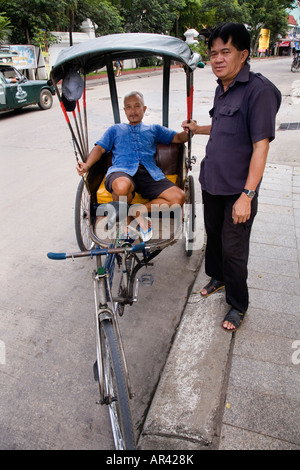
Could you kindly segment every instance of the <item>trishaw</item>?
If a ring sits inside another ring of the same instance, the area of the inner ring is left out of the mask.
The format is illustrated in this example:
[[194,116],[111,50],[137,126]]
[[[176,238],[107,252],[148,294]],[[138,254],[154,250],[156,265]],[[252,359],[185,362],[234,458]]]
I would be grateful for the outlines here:
[[[76,195],[75,212],[75,228],[77,240],[80,251],[75,253],[48,253],[49,259],[62,259],[82,257],[90,257],[95,258],[94,284],[97,358],[94,368],[95,379],[99,382],[100,398],[99,403],[108,405],[115,447],[119,450],[137,449],[130,408],[130,400],[133,396],[131,389],[118,320],[118,315],[123,316],[125,305],[132,305],[137,299],[139,282],[152,283],[151,276],[142,275],[138,277],[139,270],[150,263],[164,248],[176,242],[183,232],[185,237],[185,248],[187,256],[192,256],[195,233],[195,200],[193,176],[189,173],[195,160],[191,153],[191,137],[189,136],[188,145],[174,144],[167,146],[159,144],[157,148],[156,160],[158,165],[169,178],[185,191],[186,201],[183,212],[168,214],[168,218],[161,213],[157,214],[156,230],[152,239],[146,242],[121,236],[121,227],[128,210],[126,201],[114,202],[103,186],[103,182],[108,167],[111,163],[111,155],[104,155],[80,181]],[[76,158],[85,162],[89,152],[87,98],[86,87],[87,75],[106,66],[114,120],[116,124],[121,122],[119,109],[117,89],[113,66],[113,61],[155,56],[163,59],[163,85],[162,124],[167,127],[169,123],[169,96],[171,64],[173,60],[185,70],[187,97],[187,119],[192,119],[193,97],[193,73],[200,60],[199,55],[192,52],[188,45],[180,39],[168,36],[143,33],[129,33],[103,36],[72,47],[61,52],[56,63],[51,72],[51,76],[64,115],[72,136]],[[70,71],[79,75],[83,81],[82,97],[72,103],[63,97],[64,80],[69,79]],[[122,269],[118,279],[113,270],[117,264]],[[137,193],[132,204],[143,203]],[[167,220],[168,230],[164,232],[164,224]],[[103,220],[107,231],[103,233]],[[99,224],[102,230],[98,231]]]

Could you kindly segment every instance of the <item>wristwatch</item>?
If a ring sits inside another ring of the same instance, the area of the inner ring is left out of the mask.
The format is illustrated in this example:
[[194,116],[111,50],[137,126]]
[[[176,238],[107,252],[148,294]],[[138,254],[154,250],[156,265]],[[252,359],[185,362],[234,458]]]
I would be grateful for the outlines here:
[[243,191],[248,197],[252,199],[255,195],[257,193],[253,190],[244,189]]

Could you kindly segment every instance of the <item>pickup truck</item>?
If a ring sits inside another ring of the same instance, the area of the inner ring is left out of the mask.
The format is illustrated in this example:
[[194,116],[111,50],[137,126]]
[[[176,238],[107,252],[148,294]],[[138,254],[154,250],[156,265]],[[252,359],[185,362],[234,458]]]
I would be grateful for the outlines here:
[[0,64],[0,112],[21,108],[30,105],[37,104],[42,110],[50,109],[53,102],[53,95],[55,95],[55,91],[51,81],[43,80],[29,80],[19,71],[11,65]]

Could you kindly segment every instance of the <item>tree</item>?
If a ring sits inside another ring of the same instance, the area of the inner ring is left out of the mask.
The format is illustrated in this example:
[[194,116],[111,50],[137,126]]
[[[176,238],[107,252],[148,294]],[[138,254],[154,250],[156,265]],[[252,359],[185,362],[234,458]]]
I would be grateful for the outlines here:
[[186,0],[184,8],[180,12],[178,20],[178,36],[183,37],[185,31],[192,28],[196,29],[200,32],[204,26],[203,20],[203,16],[200,11],[201,7],[201,0]]
[[0,15],[0,44],[6,43],[11,33],[11,24],[9,19],[5,17],[1,12]]
[[0,11],[3,10],[13,26],[11,41],[14,43],[26,43],[30,44],[35,42],[35,38],[40,37],[42,30],[51,41],[51,31],[68,31],[70,36],[70,46],[72,43],[72,34],[73,30],[80,31],[80,25],[85,18],[90,18],[94,23],[98,24],[97,34],[105,34],[123,31],[122,26],[123,20],[118,11],[108,0],[51,0],[51,3],[47,0],[0,0]]
[[12,26],[11,42],[16,44],[20,43],[31,44],[33,41],[33,36],[40,30],[52,31],[56,29],[57,24],[61,21],[65,21],[64,10],[66,2],[63,0],[53,0],[50,2],[47,0],[0,0],[0,11],[4,11],[6,16],[9,18]]
[[[121,6],[120,10],[125,22],[125,30],[129,32],[143,32],[163,34],[168,34],[174,30],[174,26],[180,10],[184,7],[185,3],[184,0],[135,0],[131,0],[131,4],[130,8]],[[125,4],[123,1],[121,4]]]
[[75,20],[75,28],[80,29],[80,25],[86,18],[90,18],[94,25],[97,25],[97,28],[95,28],[96,36],[100,36],[109,34],[125,32],[123,28],[124,21],[123,17],[119,14],[119,9],[115,6],[108,0],[80,0],[78,3],[78,8]]
[[255,55],[257,50],[261,29],[263,28],[271,30],[271,41],[275,42],[279,35],[285,36],[288,31],[287,13],[286,9],[290,8],[294,5],[294,0],[239,0],[239,2],[242,6],[246,7],[249,13],[247,22],[248,28],[251,38],[251,44],[252,54]]
[[228,22],[241,22],[243,23],[247,21],[249,14],[246,6],[239,3],[238,0],[201,0],[200,11],[199,10],[203,24],[207,25],[211,29],[212,29],[223,23]]
[[180,15],[180,27],[183,32],[188,28],[196,28],[200,33],[203,27],[209,31],[223,23],[231,21],[235,22],[244,23],[248,28],[251,38],[251,45],[252,53],[255,54],[257,49],[258,43],[262,28],[271,29],[271,41],[275,42],[280,34],[283,38],[288,31],[287,14],[286,10],[294,5],[294,0],[197,0],[186,0],[186,6]]

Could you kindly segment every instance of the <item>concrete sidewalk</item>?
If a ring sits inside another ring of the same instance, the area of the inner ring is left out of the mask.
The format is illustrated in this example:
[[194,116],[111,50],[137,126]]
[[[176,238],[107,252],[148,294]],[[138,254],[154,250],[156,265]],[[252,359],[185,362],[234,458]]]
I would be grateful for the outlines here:
[[139,443],[139,449],[148,450],[254,449],[300,449],[300,169],[281,165],[267,164],[259,198],[259,211],[253,226],[249,264],[250,305],[242,327],[235,333],[226,333],[221,326],[222,320],[228,310],[223,290],[206,299],[202,299],[198,292],[208,280],[202,265],[187,303],[177,334],[148,414]]

